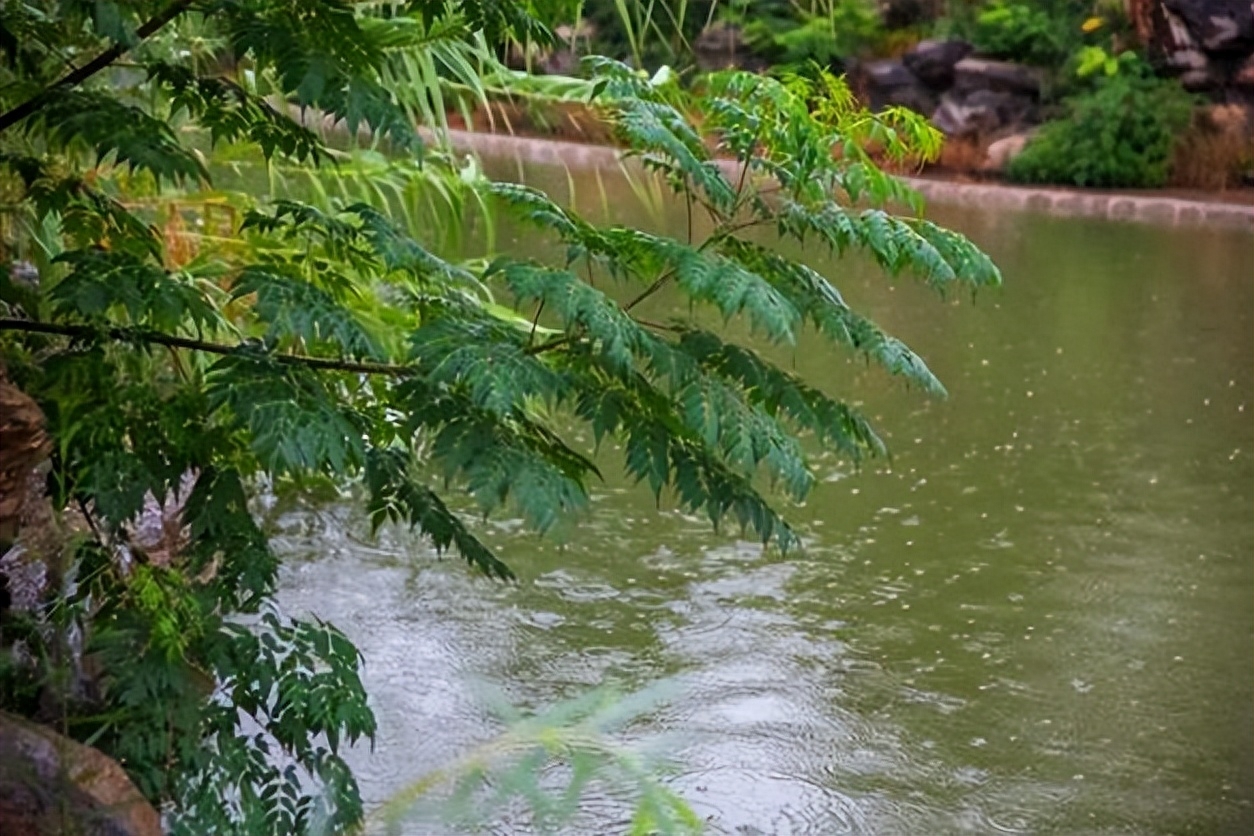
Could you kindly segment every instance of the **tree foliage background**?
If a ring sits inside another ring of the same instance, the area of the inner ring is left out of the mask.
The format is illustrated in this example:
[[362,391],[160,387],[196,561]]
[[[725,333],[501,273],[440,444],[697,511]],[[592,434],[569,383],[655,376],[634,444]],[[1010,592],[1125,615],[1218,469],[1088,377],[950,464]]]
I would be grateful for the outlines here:
[[[623,444],[627,471],[665,500],[789,549],[798,541],[774,503],[806,497],[814,481],[799,439],[809,433],[853,460],[886,452],[872,425],[850,405],[689,317],[656,323],[638,317],[638,304],[667,285],[728,321],[746,319],[759,341],[790,344],[807,327],[934,395],[944,390],[919,356],[848,305],[827,277],[758,243],[758,229],[838,252],[864,251],[892,275],[911,273],[939,289],[998,284],[998,271],[967,239],[922,219],[919,198],[878,168],[870,150],[896,158],[936,154],[939,137],[912,113],[863,111],[840,79],[718,74],[691,91],[601,58],[586,63],[589,94],[624,146],[713,228],[702,240],[591,222],[528,186],[484,181],[420,139],[418,126],[439,128],[451,94],[483,96],[486,79],[508,82],[494,55],[508,39],[545,40],[557,7],[497,0],[358,4],[334,0],[175,0],[171,3],[34,0],[0,7],[0,163],[7,275],[0,277],[0,358],[13,385],[34,399],[45,416],[51,457],[38,471],[4,570],[43,566],[35,599],[2,615],[1,707],[49,722],[117,757],[178,833],[286,834],[346,830],[362,817],[360,796],[341,749],[375,732],[353,644],[330,624],[284,617],[272,605],[278,563],[249,505],[259,490],[324,482],[359,485],[375,524],[409,524],[488,575],[511,578],[509,565],[478,540],[466,514],[515,514],[541,533],[584,506],[599,474],[593,452],[567,442],[572,424]],[[550,264],[510,256],[469,264],[448,260],[408,207],[417,194],[445,214],[475,202],[518,215],[564,245],[565,258]],[[296,171],[340,187],[303,200],[215,191],[214,160],[260,153],[274,174]]]

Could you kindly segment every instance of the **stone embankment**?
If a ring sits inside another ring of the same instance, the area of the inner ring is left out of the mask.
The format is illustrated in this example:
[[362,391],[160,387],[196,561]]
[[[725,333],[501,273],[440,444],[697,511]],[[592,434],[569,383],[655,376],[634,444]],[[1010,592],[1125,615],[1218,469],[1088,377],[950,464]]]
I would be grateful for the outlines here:
[[1092,217],[1116,221],[1128,221],[1175,226],[1200,226],[1238,228],[1254,232],[1254,205],[1192,200],[1165,196],[1019,187],[996,184],[966,183],[914,178],[906,178],[932,204],[970,206],[988,209],[1035,212],[1063,216]]
[[[1003,211],[1021,211],[1186,227],[1206,226],[1244,229],[1254,234],[1254,205],[1184,199],[1167,196],[1098,192],[1067,189],[1024,188],[997,184],[969,183],[917,178],[906,178],[931,204],[966,206]],[[610,147],[506,135],[453,131],[450,138],[455,149],[492,158],[512,158],[533,164],[564,166],[574,169],[615,167],[620,159],[619,150]]]

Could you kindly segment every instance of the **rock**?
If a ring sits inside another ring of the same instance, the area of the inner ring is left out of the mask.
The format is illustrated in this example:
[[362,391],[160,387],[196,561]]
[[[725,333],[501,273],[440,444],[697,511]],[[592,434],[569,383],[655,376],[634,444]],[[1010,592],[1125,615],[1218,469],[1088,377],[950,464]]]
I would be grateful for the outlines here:
[[1211,60],[1206,53],[1196,47],[1197,46],[1187,39],[1180,39],[1174,42],[1187,44],[1165,53],[1163,62],[1165,67],[1177,74],[1183,86],[1190,91],[1200,91],[1218,86],[1222,81]]
[[553,50],[540,58],[539,67],[545,74],[556,75],[574,75],[578,70],[582,55],[589,53],[591,41],[596,37],[596,27],[590,21],[580,20],[576,26],[562,25],[553,30],[554,38]]
[[965,99],[954,93],[948,93],[943,96],[940,104],[931,117],[932,124],[949,137],[958,138],[968,138],[986,135],[995,131],[1000,127],[1001,121],[995,108],[987,105],[968,105]]
[[1034,98],[1028,95],[988,90],[976,90],[966,95],[962,103],[969,108],[989,108],[996,114],[999,127],[1005,127],[1031,121],[1036,104]]
[[184,508],[193,491],[199,472],[188,470],[182,475],[179,486],[158,500],[151,490],[146,492],[140,513],[122,526],[129,536],[130,546],[142,550],[151,564],[158,566],[168,566],[179,556],[191,541],[191,533],[183,521]]
[[1151,59],[1178,76],[1188,75],[1187,83],[1193,90],[1211,85],[1210,60],[1198,40],[1193,35],[1183,19],[1171,11],[1162,0],[1129,0],[1128,5],[1129,16],[1138,39]]
[[1205,51],[1212,53],[1246,53],[1254,49],[1254,6],[1247,0],[1162,0],[1165,8],[1180,18],[1192,36]]
[[924,114],[930,113],[936,106],[935,97],[900,60],[887,59],[860,65],[858,73],[860,83],[872,109],[879,109],[889,105],[903,106]]
[[1004,129],[1031,121],[1036,105],[1032,97],[1022,94],[982,89],[963,94],[951,91],[943,96],[940,105],[932,116],[933,125],[949,136],[966,138],[986,136]]
[[921,41],[914,47],[903,55],[902,60],[906,68],[925,84],[934,89],[941,90],[945,89],[953,83],[955,65],[970,54],[973,48],[971,44],[960,40],[941,40],[930,39]]
[[741,27],[723,20],[712,24],[702,31],[693,43],[693,51],[698,67],[704,71],[714,71],[735,68],[756,71],[764,70],[767,66],[760,56],[756,56],[746,42]]
[[19,286],[32,290],[38,289],[40,276],[38,268],[31,261],[21,260],[11,262],[9,273],[10,281]]
[[1199,109],[1196,113],[1196,122],[1199,127],[1212,134],[1242,137],[1253,124],[1251,121],[1251,108],[1240,104],[1214,104]]
[[1179,76],[1180,83],[1188,92],[1201,92],[1214,89],[1222,85],[1222,79],[1208,67],[1204,69],[1188,70]]
[[159,814],[140,793],[120,765],[100,751],[67,738],[48,728],[0,711],[0,833],[10,836],[44,836],[48,834],[77,834],[81,836],[162,836]]
[[537,68],[545,75],[553,75],[570,76],[575,74],[578,70],[581,59],[577,53],[569,49],[560,49],[542,56]]
[[997,140],[990,144],[985,153],[985,158],[979,170],[988,173],[1003,173],[1011,161],[1021,153],[1035,132],[1023,132],[1010,135]]
[[1165,65],[1174,70],[1186,72],[1191,71],[1206,71],[1210,65],[1210,61],[1205,53],[1197,49],[1188,48],[1175,50],[1166,56]]
[[44,415],[35,401],[8,380],[5,370],[0,366],[0,541],[7,541],[16,536],[26,497],[25,484],[33,468],[52,452],[52,443],[45,431]]
[[1250,90],[1254,90],[1254,54],[1251,54],[1236,70],[1233,75],[1231,82],[1234,86]]
[[878,7],[880,18],[886,28],[890,30],[899,30],[930,23],[938,19],[944,11],[944,0],[880,0]]
[[586,51],[590,49],[591,41],[597,37],[597,27],[590,21],[581,18],[575,26],[564,24],[557,27],[553,30],[556,41],[569,49]]
[[967,57],[957,62],[954,68],[954,88],[961,92],[980,90],[1027,94],[1033,96],[1039,96],[1041,86],[1042,72],[1038,69],[1014,63]]

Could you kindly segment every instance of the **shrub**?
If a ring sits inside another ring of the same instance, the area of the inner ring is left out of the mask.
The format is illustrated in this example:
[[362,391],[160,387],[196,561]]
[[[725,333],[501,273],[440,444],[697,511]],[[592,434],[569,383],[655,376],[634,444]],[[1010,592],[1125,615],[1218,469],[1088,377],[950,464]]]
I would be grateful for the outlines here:
[[1189,129],[1183,133],[1176,145],[1170,171],[1170,184],[1179,187],[1214,190],[1239,187],[1244,180],[1254,174],[1254,138],[1247,133],[1243,113],[1238,106],[1219,106],[1198,110]]
[[874,4],[866,0],[829,0],[818,5],[813,13],[799,11],[791,6],[783,9],[767,7],[765,15],[760,9],[736,11],[727,15],[729,19],[742,19],[746,42],[774,64],[796,68],[814,64],[824,67],[839,66],[842,60],[863,53],[876,52],[885,35],[884,28]]
[[1125,63],[1125,68],[1115,75],[1098,77],[1094,89],[1067,100],[1065,117],[1048,123],[1008,167],[1008,177],[1018,182],[1067,184],[1092,187],[1157,187],[1165,184],[1178,137],[1189,124],[1192,100],[1175,82],[1156,78],[1143,63]]
[[978,52],[992,57],[1010,59],[1040,66],[1055,66],[1067,53],[1064,34],[1067,25],[1045,11],[1026,4],[996,0],[977,15],[971,38]]

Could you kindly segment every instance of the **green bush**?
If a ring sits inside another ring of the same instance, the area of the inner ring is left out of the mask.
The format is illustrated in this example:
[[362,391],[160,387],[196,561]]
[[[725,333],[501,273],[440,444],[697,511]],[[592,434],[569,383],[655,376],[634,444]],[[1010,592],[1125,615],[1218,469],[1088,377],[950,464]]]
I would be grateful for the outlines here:
[[775,65],[800,68],[813,63],[823,67],[836,66],[841,60],[867,52],[874,52],[884,37],[884,28],[874,5],[868,0],[831,0],[820,5],[814,14],[788,9],[788,15],[744,15],[743,23],[746,42]]
[[973,43],[978,52],[992,57],[1008,59],[1041,66],[1054,66],[1067,54],[1066,35],[1069,18],[1061,18],[1037,7],[1024,3],[996,0],[977,15],[972,36]]
[[1176,82],[1156,78],[1143,63],[1136,62],[1115,75],[1099,77],[1093,90],[1068,99],[1066,117],[1046,124],[1008,168],[1008,176],[1017,182],[1066,184],[1091,187],[1158,187],[1165,183],[1176,140],[1189,124],[1192,99]]

